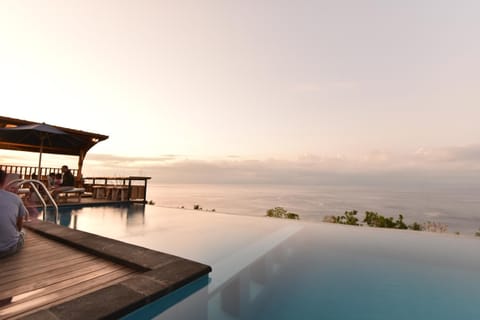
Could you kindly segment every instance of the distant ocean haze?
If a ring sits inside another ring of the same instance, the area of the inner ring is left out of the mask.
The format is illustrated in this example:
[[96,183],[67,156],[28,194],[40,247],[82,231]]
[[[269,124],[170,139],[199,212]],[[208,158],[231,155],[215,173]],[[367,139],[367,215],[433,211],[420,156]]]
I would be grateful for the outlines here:
[[458,186],[414,187],[353,186],[299,185],[282,185],[210,184],[162,184],[150,183],[148,189],[147,199],[154,201],[157,206],[172,207],[191,209],[197,204],[205,211],[214,209],[218,212],[254,216],[264,216],[269,208],[281,206],[292,212],[299,214],[301,219],[306,221],[321,222],[326,215],[340,215],[349,210],[358,210],[359,221],[363,220],[365,210],[374,211],[385,216],[392,216],[397,217],[402,214],[406,223],[410,224],[416,222],[422,223],[431,221],[448,225],[448,232],[458,232],[462,234],[473,235],[480,227],[480,188],[470,188]]

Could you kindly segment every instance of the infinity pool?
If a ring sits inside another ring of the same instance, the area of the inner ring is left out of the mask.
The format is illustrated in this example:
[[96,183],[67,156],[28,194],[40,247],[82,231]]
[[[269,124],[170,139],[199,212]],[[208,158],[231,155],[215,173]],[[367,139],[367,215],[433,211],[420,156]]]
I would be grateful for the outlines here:
[[129,315],[125,319],[338,319],[383,319],[480,319],[480,276],[479,239],[421,232],[388,230],[283,220],[263,217],[249,217],[149,206],[132,205],[115,207],[63,208],[59,219],[63,225],[188,258],[211,265],[213,269],[209,279],[194,283]]

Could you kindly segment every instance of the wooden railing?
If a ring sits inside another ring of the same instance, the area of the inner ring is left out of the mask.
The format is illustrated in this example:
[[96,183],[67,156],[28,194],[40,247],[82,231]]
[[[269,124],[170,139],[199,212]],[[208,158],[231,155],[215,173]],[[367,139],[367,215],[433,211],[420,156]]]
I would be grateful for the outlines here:
[[[8,173],[16,174],[25,179],[30,179],[34,173],[38,175],[38,167],[27,166],[13,165],[0,165],[0,168]],[[42,176],[47,176],[52,172],[56,174],[61,172],[61,167],[56,168],[46,167],[42,167],[41,172]],[[76,176],[77,174],[77,169],[70,169],[73,175]]]
[[[77,187],[84,187],[87,192],[93,192],[93,186],[124,186],[128,187],[128,200],[138,202],[146,202],[147,186],[147,182],[151,177],[128,176],[130,177],[87,177],[82,180],[77,182]],[[4,165],[0,164],[0,168],[8,173],[17,174],[20,178],[27,179],[31,179],[33,174],[37,174],[38,167],[14,165]],[[61,168],[41,167],[42,176],[42,180],[46,184],[46,179],[49,173],[61,173]],[[77,169],[69,169],[75,177],[77,173]]]
[[124,186],[128,187],[128,194],[127,198],[129,201],[142,202],[146,202],[147,192],[147,186],[148,180],[152,178],[150,177],[128,176],[130,177],[85,177],[83,180],[83,186],[87,192],[92,192],[93,194],[94,187],[113,186]]

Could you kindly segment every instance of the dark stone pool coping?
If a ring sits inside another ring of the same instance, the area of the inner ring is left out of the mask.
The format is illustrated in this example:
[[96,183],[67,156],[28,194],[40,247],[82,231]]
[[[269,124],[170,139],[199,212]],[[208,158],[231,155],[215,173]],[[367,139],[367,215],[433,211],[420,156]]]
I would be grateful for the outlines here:
[[28,315],[23,318],[31,320],[38,319],[52,320],[101,319],[117,319],[189,283],[202,277],[206,277],[212,270],[210,266],[173,255],[163,253],[85,232],[71,229],[46,222],[36,220],[24,224],[26,228],[45,237],[64,244],[139,271],[139,274],[121,282],[98,290],[74,299]]

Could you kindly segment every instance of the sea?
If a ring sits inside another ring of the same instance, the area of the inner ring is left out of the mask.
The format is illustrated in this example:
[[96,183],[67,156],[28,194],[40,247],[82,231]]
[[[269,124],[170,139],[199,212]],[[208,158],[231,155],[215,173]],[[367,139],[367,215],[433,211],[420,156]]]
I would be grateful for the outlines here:
[[217,212],[230,214],[254,216],[265,216],[267,210],[276,207],[282,207],[290,212],[297,213],[303,221],[322,222],[326,215],[342,215],[345,211],[358,210],[359,221],[363,220],[365,211],[373,211],[385,216],[392,216],[396,219],[400,213],[404,216],[404,223],[411,224],[415,222],[422,224],[428,222],[448,225],[447,232],[473,236],[480,229],[480,187],[445,186],[409,187],[314,185],[214,184],[166,184],[150,183],[148,187],[147,200],[152,201],[157,206],[175,208],[192,209],[196,206],[200,207],[199,213]]

